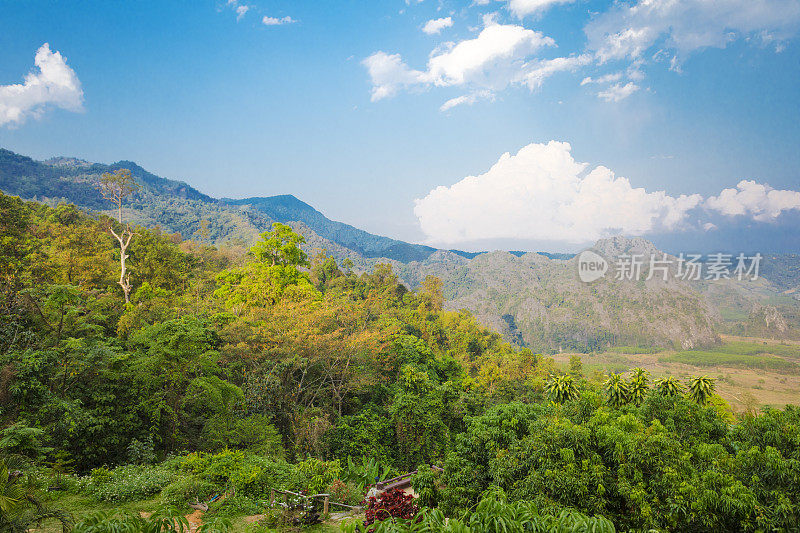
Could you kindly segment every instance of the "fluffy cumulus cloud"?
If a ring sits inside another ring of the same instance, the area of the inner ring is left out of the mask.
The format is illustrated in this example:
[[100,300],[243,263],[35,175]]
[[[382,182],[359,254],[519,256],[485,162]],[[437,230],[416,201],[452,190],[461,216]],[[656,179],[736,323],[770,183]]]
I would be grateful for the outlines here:
[[295,23],[296,21],[291,16],[286,16],[278,18],[278,17],[265,16],[262,18],[262,22],[264,25],[271,26],[282,25]]
[[709,198],[705,203],[708,208],[728,216],[748,216],[757,221],[764,222],[773,222],[785,211],[792,210],[800,210],[800,192],[787,190],[775,190],[765,184],[761,184],[751,180],[743,180],[738,183],[736,188],[724,189],[718,196]]
[[449,45],[431,56],[428,63],[428,75],[431,82],[438,86],[456,86],[468,83],[487,88],[500,89],[520,79],[525,68],[525,60],[543,47],[554,46],[555,42],[539,32],[516,25],[504,25],[491,23],[482,30],[476,38]]
[[396,95],[402,89],[426,83],[427,77],[425,73],[411,69],[403,62],[400,54],[388,54],[382,51],[374,54],[361,61],[367,69],[373,85],[371,97],[371,101],[376,101]]
[[620,233],[639,235],[654,231],[675,229],[685,223],[689,212],[703,203],[700,195],[669,196],[663,191],[649,192],[642,188],[634,188],[626,178],[616,176],[610,169],[600,166],[590,169],[587,163],[578,162],[572,157],[570,144],[551,140],[548,144],[528,144],[515,155],[506,153],[484,174],[467,177],[449,187],[439,186],[423,198],[415,200],[414,212],[430,242],[455,243],[485,239],[527,239],[582,242]]
[[557,4],[564,4],[571,3],[575,0],[508,0],[507,9],[520,19],[526,16],[542,12],[546,10],[550,7]]
[[36,68],[24,77],[24,83],[0,86],[0,126],[22,124],[27,118],[40,118],[48,107],[52,106],[71,111],[81,111],[83,107],[83,92],[80,81],[74,71],[67,64],[66,59],[57,51],[52,51],[46,42],[36,52],[34,62]]
[[590,47],[601,61],[643,58],[651,49],[672,50],[681,58],[698,49],[710,47],[723,48],[735,38],[755,36],[765,43],[778,42],[795,34],[800,26],[800,3],[795,0],[640,0],[634,4],[620,3],[588,24],[585,30]]
[[428,20],[421,30],[428,35],[438,34],[444,29],[452,26],[453,24],[452,18],[448,16],[449,17]]
[[546,78],[558,72],[574,70],[592,60],[588,55],[561,57],[546,60],[535,57],[541,50],[555,46],[553,39],[533,30],[512,24],[497,24],[491,17],[485,20],[486,25],[476,37],[455,43],[446,43],[431,53],[425,70],[412,69],[404,62],[399,54],[388,54],[382,51],[376,52],[363,61],[372,82],[372,101],[396,95],[401,89],[435,87],[465,87],[470,94],[449,100],[441,108],[448,109],[461,103],[473,103],[479,98],[484,98],[511,85],[525,86],[532,90],[538,88]]

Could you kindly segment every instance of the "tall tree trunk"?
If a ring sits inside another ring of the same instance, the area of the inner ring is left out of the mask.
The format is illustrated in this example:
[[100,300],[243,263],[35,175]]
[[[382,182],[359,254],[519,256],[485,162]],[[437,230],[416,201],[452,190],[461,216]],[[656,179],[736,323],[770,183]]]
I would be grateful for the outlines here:
[[129,228],[124,229],[119,235],[110,227],[110,231],[119,242],[121,251],[120,256],[120,262],[121,270],[119,284],[123,290],[126,304],[130,303],[130,294],[132,287],[130,283],[130,275],[127,271],[126,264],[126,259],[129,257],[126,252],[132,237],[134,235]]

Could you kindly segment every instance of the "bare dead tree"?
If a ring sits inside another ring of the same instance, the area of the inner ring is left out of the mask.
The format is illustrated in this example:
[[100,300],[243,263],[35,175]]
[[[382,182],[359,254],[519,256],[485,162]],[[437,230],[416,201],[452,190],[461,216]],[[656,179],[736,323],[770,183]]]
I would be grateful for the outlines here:
[[[129,169],[118,169],[112,173],[108,172],[102,174],[97,186],[103,197],[113,203],[118,211],[118,222],[122,227],[122,205],[126,198],[140,189]],[[121,268],[119,284],[123,290],[126,304],[130,302],[130,294],[131,290],[130,275],[127,269],[126,262],[128,258],[127,249],[134,234],[130,229],[130,225],[126,223],[118,234],[111,225],[108,229],[120,244],[120,264]]]

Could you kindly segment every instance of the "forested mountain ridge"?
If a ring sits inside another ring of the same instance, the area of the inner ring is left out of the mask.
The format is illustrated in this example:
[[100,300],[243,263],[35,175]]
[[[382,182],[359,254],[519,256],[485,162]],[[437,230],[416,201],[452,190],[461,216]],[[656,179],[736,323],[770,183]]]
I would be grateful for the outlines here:
[[128,168],[142,187],[141,192],[132,198],[127,207],[133,219],[147,225],[159,225],[168,231],[181,233],[185,238],[195,237],[210,243],[221,243],[232,240],[244,245],[252,244],[259,233],[276,221],[284,223],[302,223],[321,237],[352,250],[365,258],[385,258],[405,262],[426,259],[436,249],[371,234],[343,223],[330,220],[314,208],[291,195],[237,199],[215,199],[182,182],[159,177],[130,161],[122,161],[109,165],[91,163],[73,158],[60,157],[41,162],[0,148],[0,190],[25,199],[35,199],[52,204],[63,201],[94,210],[108,210],[110,206],[92,185],[102,173],[122,168]]
[[322,237],[354,251],[367,258],[388,258],[403,262],[422,261],[435,252],[435,248],[409,243],[372,234],[344,223],[330,220],[311,206],[291,195],[281,195],[269,197],[259,197],[236,200],[222,198],[221,202],[227,205],[240,206],[247,206],[264,213],[272,219],[283,223],[302,222]]

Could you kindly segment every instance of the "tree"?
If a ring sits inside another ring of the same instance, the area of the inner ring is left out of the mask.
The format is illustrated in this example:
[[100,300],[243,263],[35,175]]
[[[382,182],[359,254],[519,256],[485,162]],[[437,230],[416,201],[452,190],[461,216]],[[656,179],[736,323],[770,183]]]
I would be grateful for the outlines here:
[[[126,198],[140,189],[129,169],[119,169],[111,173],[103,173],[97,187],[103,197],[113,203],[118,211],[118,222],[122,226],[122,205]],[[126,267],[127,249],[134,234],[127,223],[118,235],[112,226],[108,227],[110,231],[120,244],[120,267],[121,267],[119,284],[123,290],[126,304],[130,302],[131,283],[129,274]]]
[[613,374],[604,382],[604,389],[608,404],[614,407],[620,407],[629,402],[631,398],[630,393],[630,385],[624,380],[620,374]]
[[581,357],[577,355],[571,355],[569,363],[570,367],[569,374],[576,378],[580,378],[583,374],[583,370],[582,361]]
[[660,378],[655,381],[655,388],[659,395],[663,396],[672,397],[680,395],[683,391],[683,387],[679,380],[672,376],[665,378]]
[[568,375],[556,375],[551,377],[545,387],[546,392],[552,401],[561,404],[567,401],[578,399],[579,395],[577,386],[572,376]]
[[305,243],[305,239],[302,235],[295,233],[290,226],[275,222],[271,230],[260,234],[262,239],[251,248],[251,253],[260,261],[274,266],[278,265],[287,266],[309,266],[307,256],[299,245]]
[[715,380],[706,376],[699,376],[692,379],[689,384],[689,396],[691,400],[700,405],[704,405],[707,404],[713,394],[715,387]]
[[634,368],[630,384],[630,400],[636,405],[640,405],[648,391],[649,376],[649,372],[641,368]]
[[427,275],[421,285],[419,294],[430,311],[437,312],[442,310],[444,300],[443,297],[442,283],[441,279],[435,276]]

